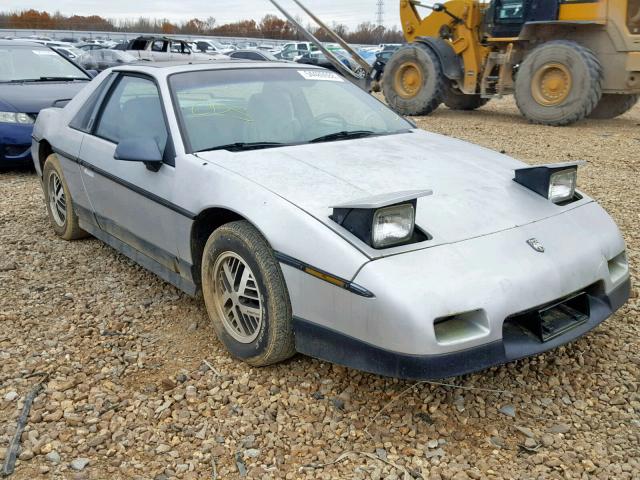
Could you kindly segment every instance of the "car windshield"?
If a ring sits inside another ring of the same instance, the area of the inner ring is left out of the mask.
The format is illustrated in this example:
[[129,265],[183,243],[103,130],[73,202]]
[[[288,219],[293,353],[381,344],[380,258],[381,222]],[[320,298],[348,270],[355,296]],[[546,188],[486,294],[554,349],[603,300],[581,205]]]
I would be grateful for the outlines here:
[[169,81],[188,149],[193,152],[210,150],[232,145],[271,148],[276,146],[345,139],[371,135],[384,135],[405,132],[413,127],[408,122],[374,98],[335,73],[327,70],[301,69],[275,68],[194,71],[172,75]]
[[52,79],[61,80],[67,79],[72,80],[76,79],[89,80],[86,74],[72,63],[67,60],[61,55],[50,49],[38,45],[28,46],[13,46],[2,45],[0,49],[0,82],[11,82],[48,80]]

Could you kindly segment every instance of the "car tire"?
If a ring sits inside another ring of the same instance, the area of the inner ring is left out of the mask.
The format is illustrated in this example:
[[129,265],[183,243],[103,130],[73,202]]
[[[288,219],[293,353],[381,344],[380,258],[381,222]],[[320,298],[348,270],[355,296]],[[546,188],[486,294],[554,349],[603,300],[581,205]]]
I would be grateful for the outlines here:
[[285,360],[295,353],[291,303],[282,271],[273,251],[259,231],[246,221],[236,221],[221,226],[212,233],[204,248],[201,270],[203,296],[208,314],[218,337],[232,355],[254,366],[265,366]]
[[398,49],[387,62],[382,79],[382,87],[385,99],[391,108],[402,115],[427,115],[437,109],[444,100],[445,96],[445,90],[448,81],[444,75],[440,61],[432,49],[422,43],[412,43]]
[[592,112],[590,113],[589,118],[594,119],[611,119],[626,113],[634,107],[640,98],[640,95],[636,94],[603,94],[602,98]]
[[75,240],[87,237],[89,234],[80,228],[76,209],[67,184],[58,158],[55,154],[51,154],[46,159],[43,170],[43,187],[49,220],[56,235],[66,240]]
[[599,61],[592,51],[576,42],[564,40],[545,42],[527,55],[517,73],[515,84],[515,99],[520,112],[532,123],[554,126],[568,125],[583,119],[591,113],[602,97],[603,70]]

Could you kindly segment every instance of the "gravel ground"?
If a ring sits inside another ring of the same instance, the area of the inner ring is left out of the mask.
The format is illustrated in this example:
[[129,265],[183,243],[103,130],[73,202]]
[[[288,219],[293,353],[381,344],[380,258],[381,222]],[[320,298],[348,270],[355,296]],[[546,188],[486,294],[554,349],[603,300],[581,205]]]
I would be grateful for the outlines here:
[[365,374],[298,355],[284,364],[258,370],[232,359],[216,340],[201,301],[186,296],[94,239],[68,243],[56,238],[47,224],[40,186],[33,173],[8,171],[0,180],[0,457],[4,458],[24,399],[45,371],[50,374],[45,389],[34,402],[22,442],[20,457],[13,478],[287,478],[431,478],[435,479],[500,478],[577,478],[628,479],[640,477],[640,288],[637,266],[640,262],[640,203],[637,174],[640,170],[640,106],[619,119],[555,128],[528,125],[518,114],[512,100],[500,100],[469,114],[443,109],[417,122],[423,128],[470,140],[533,163],[583,159],[589,163],[581,169],[579,185],[603,204],[619,224],[628,244],[634,280],[631,301],[611,319],[579,341],[550,353],[464,377],[445,380],[459,388],[431,383],[412,383]]

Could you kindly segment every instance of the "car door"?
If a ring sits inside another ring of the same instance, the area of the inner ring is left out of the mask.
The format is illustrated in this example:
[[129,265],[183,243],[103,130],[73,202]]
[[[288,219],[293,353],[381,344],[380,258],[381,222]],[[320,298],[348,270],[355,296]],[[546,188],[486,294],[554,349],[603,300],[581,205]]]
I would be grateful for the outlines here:
[[153,61],[169,61],[172,59],[172,55],[169,49],[169,42],[164,40],[156,40],[151,42],[150,51],[150,56]]
[[[116,78],[102,103],[94,125],[84,138],[80,152],[82,176],[99,228],[111,236],[173,271],[178,272],[177,231],[184,233],[188,219],[180,208],[172,203],[175,186],[175,174],[173,144],[168,132],[161,96],[155,82],[150,78],[136,74],[123,73]],[[153,171],[140,162],[116,160],[114,156],[117,145],[121,140],[152,138],[165,153],[165,161],[159,170]]]

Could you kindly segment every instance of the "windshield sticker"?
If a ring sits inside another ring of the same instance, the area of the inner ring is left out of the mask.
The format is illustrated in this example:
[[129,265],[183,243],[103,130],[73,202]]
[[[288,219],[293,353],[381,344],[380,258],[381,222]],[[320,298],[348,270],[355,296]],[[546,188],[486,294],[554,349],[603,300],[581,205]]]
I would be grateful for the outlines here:
[[57,53],[53,52],[55,51],[47,50],[32,50],[32,52],[38,55],[48,55],[57,56]]
[[298,72],[301,76],[307,80],[318,80],[327,81],[342,82],[345,80],[340,76],[332,71],[320,70],[303,70]]

